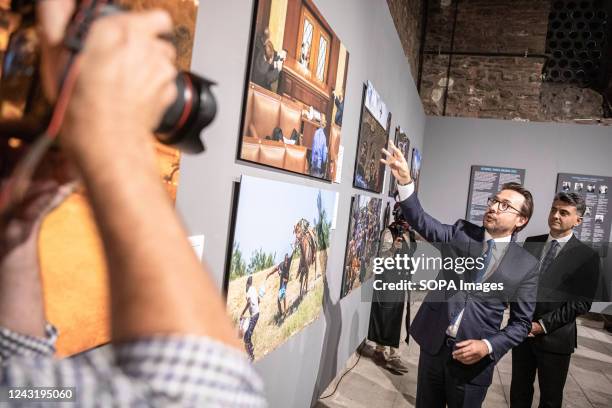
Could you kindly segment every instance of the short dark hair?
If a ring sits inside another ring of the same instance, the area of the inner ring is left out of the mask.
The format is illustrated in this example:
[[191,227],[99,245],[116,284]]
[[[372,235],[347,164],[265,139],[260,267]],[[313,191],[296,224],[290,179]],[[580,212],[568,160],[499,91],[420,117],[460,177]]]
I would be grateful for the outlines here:
[[586,203],[584,199],[579,194],[573,193],[559,192],[555,196],[553,201],[560,201],[575,207],[578,214],[581,218],[583,216],[586,210]]
[[514,232],[515,234],[525,228],[529,222],[532,216],[534,207],[533,197],[529,190],[525,189],[521,184],[514,182],[510,182],[502,185],[501,190],[511,190],[516,192],[520,194],[524,197],[524,202],[520,210],[520,215],[527,218],[527,222],[522,226],[516,228]]

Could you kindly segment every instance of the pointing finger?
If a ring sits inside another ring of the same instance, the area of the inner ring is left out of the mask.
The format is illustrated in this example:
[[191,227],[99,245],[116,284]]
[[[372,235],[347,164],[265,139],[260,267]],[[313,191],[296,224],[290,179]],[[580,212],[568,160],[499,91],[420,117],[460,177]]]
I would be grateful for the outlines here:
[[383,149],[382,147],[381,152],[384,154],[388,157],[392,157],[393,155],[393,154],[384,148]]

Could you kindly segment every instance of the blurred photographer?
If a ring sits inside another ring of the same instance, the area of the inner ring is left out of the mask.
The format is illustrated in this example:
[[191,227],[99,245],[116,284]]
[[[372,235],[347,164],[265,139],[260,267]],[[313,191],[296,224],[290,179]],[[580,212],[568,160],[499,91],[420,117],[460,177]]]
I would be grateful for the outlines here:
[[[398,352],[401,334],[403,313],[406,304],[406,312],[405,323],[407,333],[410,323],[410,291],[374,290],[371,309],[368,339],[376,343],[376,348],[372,356],[375,363],[397,374],[403,374],[408,372],[408,367],[401,359]],[[415,237],[401,211],[400,204],[396,203],[393,210],[394,221],[388,227],[383,230],[379,253],[379,257],[393,258],[397,255],[412,257],[416,249]],[[383,282],[399,282],[403,279],[411,279],[411,272],[394,268],[385,268],[384,272],[374,277]],[[389,346],[389,354],[384,353]],[[409,341],[408,335],[405,342]]]
[[[78,72],[59,136],[60,147],[76,169],[88,193],[104,247],[110,283],[111,301],[112,346],[105,350],[64,360],[53,360],[56,331],[45,321],[36,250],[36,236],[43,216],[67,194],[68,189],[42,174],[31,184],[22,203],[10,216],[0,234],[0,388],[8,387],[75,387],[74,396],[78,406],[264,406],[262,383],[244,355],[215,284],[196,258],[159,178],[151,135],[165,109],[176,97],[174,58],[176,50],[161,36],[171,32],[172,22],[164,11],[121,13],[99,18],[92,25],[78,60]],[[38,26],[42,44],[42,74],[45,94],[52,100],[57,96],[62,44],[66,27],[75,7],[75,0],[42,0],[37,3]],[[16,405],[27,404],[24,400],[8,400]]]

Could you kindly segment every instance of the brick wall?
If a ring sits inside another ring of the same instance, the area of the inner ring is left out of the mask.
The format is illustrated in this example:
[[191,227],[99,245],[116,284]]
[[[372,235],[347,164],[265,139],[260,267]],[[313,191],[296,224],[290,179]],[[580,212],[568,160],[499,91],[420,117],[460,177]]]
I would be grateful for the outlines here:
[[[544,57],[548,22],[551,0],[460,0],[456,11],[457,0],[429,0],[427,11],[427,22],[420,93],[426,114],[536,121],[575,121],[579,119],[592,119],[579,122],[592,123],[596,121],[610,123],[611,119],[603,120],[602,96],[595,91],[570,85],[542,83],[542,71],[545,61]],[[418,48],[415,49],[416,39],[404,40],[417,25],[412,17],[406,16],[407,4],[415,1],[387,0],[411,64],[418,64]],[[457,17],[452,51],[461,55],[449,56],[455,13]],[[449,91],[444,105],[449,60],[451,59],[450,70]],[[508,55],[525,55],[529,58]]]
[[[453,56],[450,74],[449,91],[446,104],[446,116],[453,116],[531,120],[539,120],[540,94],[542,83],[540,73],[545,59],[537,58]],[[443,115],[444,97],[449,56],[427,55],[424,61],[423,77],[421,87],[421,96],[426,113],[434,115]]]
[[388,6],[390,10],[403,47],[411,68],[411,73],[416,83],[418,75],[420,46],[421,42],[422,18],[422,0],[387,0]]

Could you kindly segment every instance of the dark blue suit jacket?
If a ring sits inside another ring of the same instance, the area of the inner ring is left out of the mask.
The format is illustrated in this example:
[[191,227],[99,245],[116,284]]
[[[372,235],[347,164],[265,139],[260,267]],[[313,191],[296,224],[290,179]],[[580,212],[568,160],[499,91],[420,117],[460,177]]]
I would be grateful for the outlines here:
[[[453,360],[449,362],[451,369],[457,377],[469,383],[480,385],[491,385],[494,364],[509,350],[522,342],[529,333],[536,302],[538,274],[538,260],[516,243],[511,242],[497,268],[485,281],[492,283],[503,283],[503,290],[490,292],[449,290],[430,291],[426,296],[410,327],[410,333],[423,350],[432,355],[439,353],[446,337],[446,331],[450,323],[450,308],[460,305],[465,308],[456,338],[457,342],[469,339],[487,339],[492,345],[493,353],[473,365],[465,365]],[[446,225],[433,218],[424,211],[415,193],[408,198],[400,203],[404,215],[410,225],[425,239],[440,249],[442,258],[468,257],[475,258],[482,255],[485,228],[460,219],[453,225]],[[469,273],[460,274],[447,270],[442,270],[437,279],[454,280],[459,288],[459,281],[464,280],[470,282],[475,278]],[[500,329],[505,309],[510,304],[510,316],[506,328]]]

